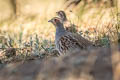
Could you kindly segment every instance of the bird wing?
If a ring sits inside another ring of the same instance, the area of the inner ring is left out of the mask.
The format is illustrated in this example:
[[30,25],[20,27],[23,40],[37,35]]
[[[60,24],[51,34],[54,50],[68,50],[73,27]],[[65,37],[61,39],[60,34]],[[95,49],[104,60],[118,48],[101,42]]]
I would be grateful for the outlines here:
[[82,45],[84,49],[85,48],[89,46],[92,46],[94,44],[92,42],[86,39],[80,35],[76,33],[71,33],[73,34],[69,34],[71,35],[74,40],[75,38],[75,42],[76,40],[81,47]]
[[92,42],[89,41],[78,34],[70,33],[71,32],[66,32],[65,35],[61,36],[57,41],[56,43],[57,47],[57,48],[61,54],[62,53],[63,53],[67,51],[68,50],[77,48],[81,49],[85,49],[90,46],[92,46]]

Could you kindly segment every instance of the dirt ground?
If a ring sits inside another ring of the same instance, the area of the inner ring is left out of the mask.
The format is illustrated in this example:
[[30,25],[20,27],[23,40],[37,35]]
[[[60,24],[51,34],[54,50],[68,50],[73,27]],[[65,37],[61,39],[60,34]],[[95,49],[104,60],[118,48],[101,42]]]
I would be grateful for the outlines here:
[[[113,52],[115,51],[111,51],[111,49],[105,48],[102,48],[98,49],[93,49],[86,51],[76,52],[76,53],[63,56],[56,57],[40,60],[41,59],[34,60],[30,60],[25,62],[21,62],[5,64],[0,64],[0,80],[120,80],[120,68],[118,65],[119,64],[119,61],[116,56],[116,55],[118,56],[120,52],[118,51],[120,50]],[[114,56],[116,58],[116,60],[113,60]],[[119,55],[118,59],[120,57]],[[118,70],[117,67],[118,66]],[[117,71],[115,70],[117,69]],[[115,75],[117,76],[114,76]]]

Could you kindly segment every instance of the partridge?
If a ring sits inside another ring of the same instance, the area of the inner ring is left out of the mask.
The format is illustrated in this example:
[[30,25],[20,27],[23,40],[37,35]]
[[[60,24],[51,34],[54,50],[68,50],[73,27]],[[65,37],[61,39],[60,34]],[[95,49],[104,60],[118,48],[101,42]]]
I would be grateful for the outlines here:
[[82,49],[86,49],[91,46],[93,45],[92,42],[89,41],[76,33],[72,33],[66,30],[65,29],[63,24],[61,18],[57,17],[55,17],[53,18],[47,22],[51,22],[55,27],[56,28],[55,41],[56,48],[60,54],[64,54],[74,52],[72,51],[79,50],[80,51]]
[[69,21],[68,20],[64,11],[61,10],[55,13],[61,18],[61,19],[67,31],[74,33],[78,32],[77,31],[76,26],[77,28],[77,26],[73,24]]

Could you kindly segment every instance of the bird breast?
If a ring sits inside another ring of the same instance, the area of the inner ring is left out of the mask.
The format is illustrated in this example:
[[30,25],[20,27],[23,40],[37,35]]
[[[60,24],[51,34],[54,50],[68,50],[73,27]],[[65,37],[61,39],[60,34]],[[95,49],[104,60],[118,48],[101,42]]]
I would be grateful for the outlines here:
[[76,48],[80,48],[78,41],[75,39],[70,35],[66,35],[62,36],[56,43],[56,46],[57,50],[61,53],[65,53],[72,50]]

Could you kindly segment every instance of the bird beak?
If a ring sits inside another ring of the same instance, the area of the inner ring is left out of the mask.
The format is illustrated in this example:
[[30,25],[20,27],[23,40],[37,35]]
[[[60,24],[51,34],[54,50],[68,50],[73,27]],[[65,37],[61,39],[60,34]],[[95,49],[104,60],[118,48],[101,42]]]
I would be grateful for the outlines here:
[[52,20],[48,20],[48,22],[52,22]]

